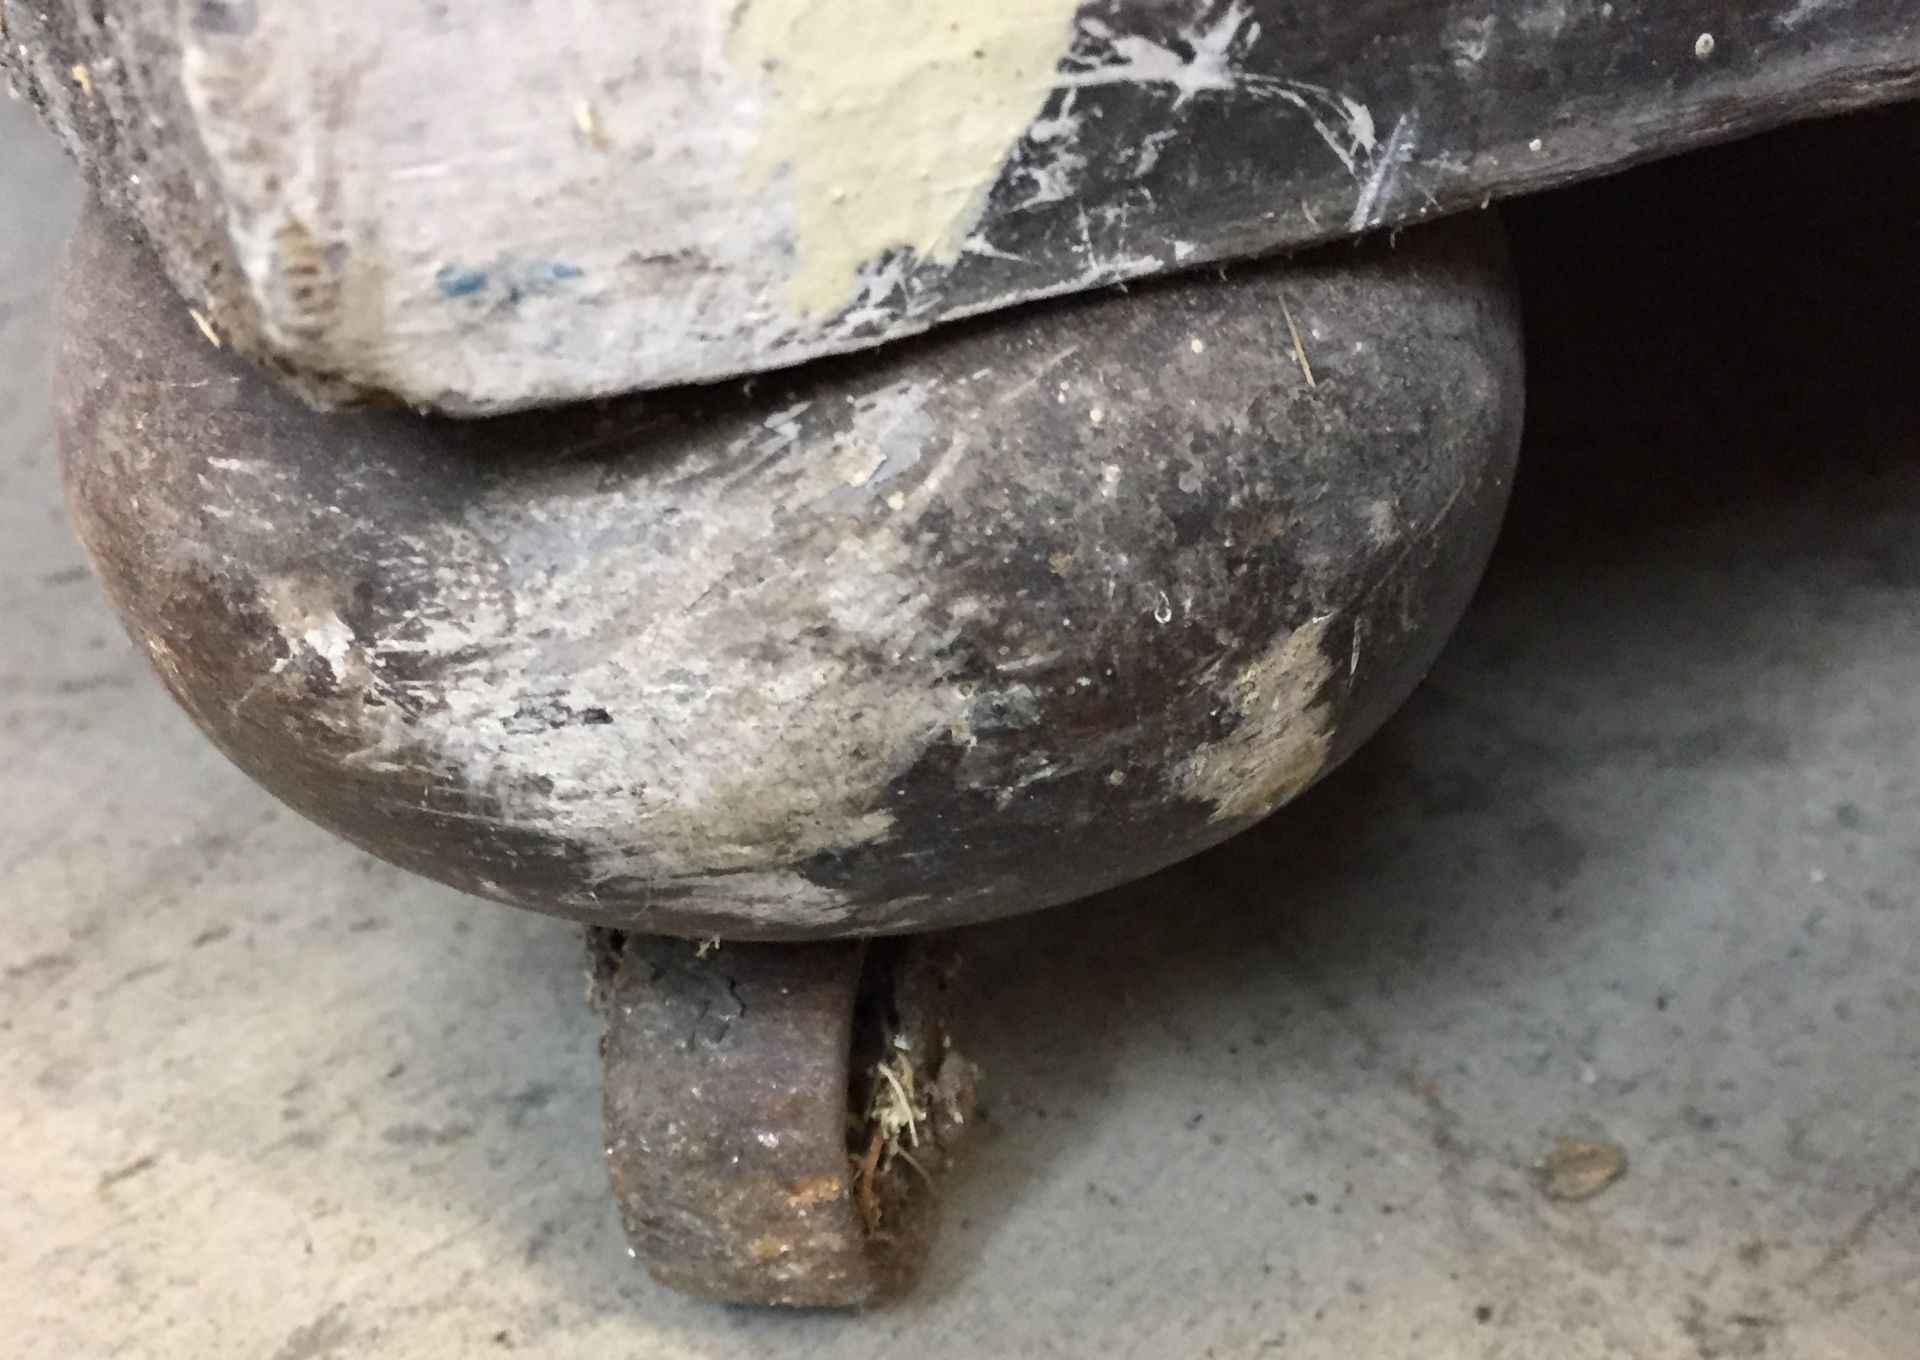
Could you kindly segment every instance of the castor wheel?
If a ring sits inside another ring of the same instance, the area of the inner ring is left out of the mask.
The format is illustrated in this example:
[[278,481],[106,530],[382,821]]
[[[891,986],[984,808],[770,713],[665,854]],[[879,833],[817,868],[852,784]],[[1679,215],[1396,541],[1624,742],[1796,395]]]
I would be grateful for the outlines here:
[[605,1019],[606,1115],[610,1176],[628,1238],[655,1277],[690,1294],[730,1301],[837,1306],[868,1304],[897,1294],[909,1284],[931,1245],[937,1206],[935,1183],[973,1111],[973,1069],[949,1044],[944,1023],[948,955],[916,938],[695,947],[682,940],[591,930],[597,1003]]
[[389,410],[323,415],[203,336],[144,248],[96,206],[78,231],[62,286],[58,419],[74,516],[114,604],[178,701],[224,753],[290,805],[374,854],[468,892],[589,924],[606,1031],[610,1167],[633,1248],[670,1285],[722,1299],[809,1305],[872,1302],[904,1288],[931,1238],[932,1185],[970,1109],[972,1073],[948,1048],[939,1006],[946,964],[898,936],[1049,906],[1141,876],[1245,828],[1299,793],[1363,742],[1425,672],[1476,583],[1503,507],[1521,416],[1518,322],[1496,223],[1485,213],[1301,259],[1068,301],[749,381],[466,423]]

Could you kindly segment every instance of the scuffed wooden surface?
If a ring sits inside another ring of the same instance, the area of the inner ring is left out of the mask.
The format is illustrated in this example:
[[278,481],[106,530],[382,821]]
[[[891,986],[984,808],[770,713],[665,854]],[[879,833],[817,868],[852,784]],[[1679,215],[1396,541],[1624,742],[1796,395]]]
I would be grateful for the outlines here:
[[474,0],[455,9],[382,0],[2,1],[8,65],[102,183],[158,237],[176,283],[233,341],[291,373],[322,400],[371,390],[454,411],[506,408],[753,371],[849,349],[1038,297],[1402,223],[1763,126],[1911,94],[1920,65],[1920,31],[1909,0],[1609,0],[1490,0],[1482,7],[1411,0],[996,0],[963,6],[866,0],[574,0],[563,6]]

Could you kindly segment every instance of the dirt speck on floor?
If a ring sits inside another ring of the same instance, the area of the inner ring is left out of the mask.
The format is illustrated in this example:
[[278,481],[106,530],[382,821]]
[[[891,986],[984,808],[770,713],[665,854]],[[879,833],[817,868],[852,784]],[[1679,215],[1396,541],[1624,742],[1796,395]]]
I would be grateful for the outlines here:
[[1560,1137],[1534,1169],[1541,1191],[1550,1199],[1571,1203],[1584,1202],[1600,1194],[1624,1175],[1629,1167],[1625,1150],[1612,1141],[1567,1137]]

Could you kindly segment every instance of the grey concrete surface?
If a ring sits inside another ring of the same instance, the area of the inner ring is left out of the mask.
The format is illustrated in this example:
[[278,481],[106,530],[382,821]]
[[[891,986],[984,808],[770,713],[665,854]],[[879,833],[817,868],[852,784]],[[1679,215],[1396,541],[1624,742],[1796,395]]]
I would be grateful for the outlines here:
[[[457,1356],[808,1357],[1743,1357],[1909,1360],[1920,1352],[1920,741],[1920,424],[1720,420],[1644,400],[1699,389],[1688,353],[1614,310],[1642,363],[1604,379],[1546,339],[1539,367],[1572,390],[1543,400],[1512,533],[1467,623],[1427,685],[1367,752],[1287,814],[1211,855],[1105,899],[974,932],[959,1026],[987,1073],[989,1117],[951,1190],[949,1226],[923,1290],[903,1305],[863,1316],[777,1316],[691,1304],[652,1286],[631,1267],[602,1184],[594,1046],[575,931],[414,881],[333,841],[260,794],[190,730],[122,639],[62,523],[44,399],[49,271],[76,192],[19,111],[0,110],[0,1353],[24,1360],[118,1357],[409,1360]],[[1872,364],[1808,352],[1812,307],[1785,326],[1680,336],[1732,351],[1767,345],[1768,387],[1862,410]],[[1547,1199],[1532,1167],[1564,1135],[1617,1143],[1628,1171],[1585,1203]],[[1606,286],[1581,304],[1545,269],[1544,297],[1606,313]]]

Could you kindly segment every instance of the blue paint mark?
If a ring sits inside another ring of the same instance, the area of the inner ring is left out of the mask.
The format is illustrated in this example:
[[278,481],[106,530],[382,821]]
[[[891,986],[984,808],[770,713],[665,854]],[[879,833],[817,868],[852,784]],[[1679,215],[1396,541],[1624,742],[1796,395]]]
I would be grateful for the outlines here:
[[445,265],[435,273],[435,283],[442,295],[448,299],[470,298],[486,293],[493,307],[512,309],[527,298],[551,295],[564,285],[584,276],[581,267],[563,261],[535,260],[518,263],[499,264],[490,271]]
[[444,296],[451,298],[470,296],[479,292],[487,286],[488,278],[484,272],[476,270],[462,270],[448,264],[437,271],[435,278],[436,284]]

